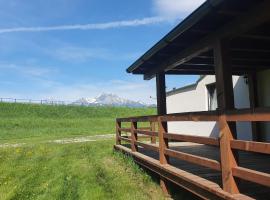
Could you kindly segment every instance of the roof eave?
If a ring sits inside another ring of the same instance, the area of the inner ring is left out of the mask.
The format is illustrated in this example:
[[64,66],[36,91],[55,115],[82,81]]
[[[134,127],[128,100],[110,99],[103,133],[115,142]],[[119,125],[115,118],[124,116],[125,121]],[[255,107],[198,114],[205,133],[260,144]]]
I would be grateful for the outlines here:
[[155,54],[161,49],[165,47],[172,41],[182,33],[196,23],[205,15],[209,12],[210,12],[211,8],[219,4],[225,0],[206,0],[203,4],[194,11],[170,32],[165,36],[136,61],[126,70],[129,73],[131,73],[147,60],[153,55]]

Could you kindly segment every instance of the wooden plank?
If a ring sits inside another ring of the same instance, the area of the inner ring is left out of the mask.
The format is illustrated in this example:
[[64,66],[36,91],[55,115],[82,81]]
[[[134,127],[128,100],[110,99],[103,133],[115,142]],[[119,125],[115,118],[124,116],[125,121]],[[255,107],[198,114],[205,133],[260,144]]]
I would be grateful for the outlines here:
[[219,146],[219,140],[215,138],[199,136],[186,135],[170,133],[165,133],[164,136],[165,138],[174,140],[179,141],[191,142],[195,143],[211,145],[215,146]]
[[237,200],[255,200],[255,199],[242,194],[234,194],[233,197]]
[[166,149],[165,152],[166,155],[179,159],[184,160],[191,163],[206,167],[219,171],[221,170],[220,163],[218,161],[206,158],[200,156],[196,156],[188,153],[179,152],[174,150],[168,149]]
[[265,173],[241,167],[235,167],[232,169],[233,175],[234,176],[235,176],[242,179],[266,186],[270,187],[270,174]]
[[161,121],[218,121],[218,112],[214,111],[202,111],[200,112],[192,112],[180,113],[168,114],[160,117]]
[[227,113],[226,116],[226,120],[229,121],[236,121],[234,122],[243,121],[266,121],[264,122],[270,121],[270,113],[258,113],[254,112],[246,113],[241,113],[241,111],[237,112],[236,110],[233,114],[231,113]]
[[230,142],[231,148],[241,150],[255,152],[267,154],[270,154],[270,143],[258,142],[249,141],[237,140],[231,140]]
[[131,148],[133,152],[139,151],[138,150],[138,148],[136,144],[134,143],[137,142],[138,136],[137,138],[137,133],[135,131],[137,128],[137,122],[131,122],[131,129],[130,127],[131,133]]
[[159,147],[152,144],[147,144],[142,142],[136,141],[135,144],[140,146],[146,149],[153,150],[151,151],[159,152]]
[[158,132],[150,131],[139,130],[135,130],[136,133],[150,136],[158,136]]
[[[189,191],[203,199],[228,199],[233,200],[240,199],[235,197],[229,193],[222,190],[219,185],[215,183],[202,178],[180,169],[169,165],[162,165],[155,159],[138,152],[133,152],[126,147],[119,145],[115,145],[114,148],[129,154],[134,157],[136,162],[154,172],[162,176],[168,180]],[[247,199],[251,200],[253,198],[248,198],[247,196],[243,195]]]
[[124,118],[117,118],[116,120],[119,122],[133,122],[131,121],[140,122],[149,122],[153,121],[153,122],[157,121],[157,117],[159,116],[156,115],[151,115],[147,116],[136,116]]

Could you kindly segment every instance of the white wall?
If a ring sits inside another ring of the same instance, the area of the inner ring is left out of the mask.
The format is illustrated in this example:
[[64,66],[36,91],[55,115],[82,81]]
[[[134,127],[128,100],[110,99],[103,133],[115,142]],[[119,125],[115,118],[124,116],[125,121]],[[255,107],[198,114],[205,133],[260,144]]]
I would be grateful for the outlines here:
[[[198,82],[197,86],[190,87],[175,94],[167,96],[167,112],[170,113],[188,112],[203,111],[208,111],[208,94],[206,86],[207,85],[215,82],[215,76],[207,76]],[[168,122],[168,131],[171,133],[175,133],[191,135],[208,136],[217,137],[219,133],[218,126],[216,122]],[[242,77],[234,76],[233,78],[233,82],[235,97],[235,104],[236,108],[242,108],[249,107],[248,85],[247,85]],[[249,122],[242,122],[237,124],[238,139],[243,139],[250,140],[252,137],[251,130],[251,126]]]

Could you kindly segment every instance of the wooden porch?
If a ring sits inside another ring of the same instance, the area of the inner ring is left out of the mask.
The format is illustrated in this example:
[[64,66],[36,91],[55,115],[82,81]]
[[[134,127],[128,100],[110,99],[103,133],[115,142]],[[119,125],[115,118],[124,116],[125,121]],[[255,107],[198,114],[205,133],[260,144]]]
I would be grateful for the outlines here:
[[[136,61],[126,70],[130,73],[143,75],[146,80],[156,78],[157,116],[150,116],[116,119],[116,144],[114,148],[133,156],[136,162],[152,170],[160,176],[160,184],[164,192],[169,194],[168,180],[205,199],[270,199],[267,195],[270,191],[270,167],[269,156],[270,152],[269,133],[264,125],[268,122],[270,128],[269,78],[262,80],[261,73],[270,72],[270,0],[207,0],[196,10]],[[217,107],[216,111],[208,111],[185,113],[167,114],[166,93],[166,77],[172,75],[215,75]],[[217,122],[219,129],[219,136],[215,138],[197,136],[190,133],[168,133],[168,122],[179,122],[182,121],[205,122]],[[247,86],[249,105],[241,109],[235,105],[235,97],[232,77],[236,75],[245,77]],[[245,141],[237,139],[237,122],[249,122],[252,130],[252,141]],[[151,144],[139,140],[142,135],[151,137]],[[146,130],[141,127],[141,123],[150,123],[151,129]],[[188,141],[190,145],[182,146]],[[263,90],[259,85],[264,86]],[[127,136],[122,135],[127,132]]]
[[[224,137],[225,134],[231,134],[228,122],[237,121],[263,121],[270,120],[270,115],[267,109],[261,110],[246,110],[231,111],[225,115],[221,115],[215,112],[186,113],[160,116],[151,116],[117,119],[116,126],[116,142],[115,149],[131,155],[137,163],[147,168],[161,176],[166,181],[170,181],[182,187],[204,199],[268,199],[270,191],[270,143],[235,140]],[[164,128],[165,124],[172,121],[219,121],[220,127],[223,127],[223,135],[219,138],[215,138],[184,135],[172,133],[167,133]],[[238,192],[231,192],[223,189],[226,185],[231,184],[231,177],[235,183],[235,188]],[[150,122],[149,128],[139,127],[139,125],[143,123]],[[127,123],[131,123],[129,128],[121,128],[122,123],[127,127]],[[147,135],[150,139],[149,141],[145,140]],[[234,150],[239,150],[238,152],[233,154]],[[236,162],[233,165],[228,163]],[[158,128],[153,124],[158,124]]]

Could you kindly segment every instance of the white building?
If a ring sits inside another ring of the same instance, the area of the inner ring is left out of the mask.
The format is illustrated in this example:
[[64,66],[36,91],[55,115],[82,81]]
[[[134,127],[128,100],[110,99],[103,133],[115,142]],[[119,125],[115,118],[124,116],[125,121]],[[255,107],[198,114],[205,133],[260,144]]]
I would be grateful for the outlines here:
[[[215,110],[217,106],[216,96],[215,81],[215,76],[209,75],[205,76],[201,76],[196,83],[177,89],[167,92],[167,113],[174,113],[191,112],[202,111]],[[168,131],[171,133],[177,133],[182,134],[217,137],[219,133],[218,124],[215,122],[170,122],[168,125]],[[233,76],[234,98],[236,108],[250,108],[249,95],[249,91],[248,82],[246,78],[242,76]],[[260,89],[258,90],[260,102],[261,105],[266,106],[270,103],[269,98],[270,91],[265,89],[267,84],[270,80],[267,78],[270,72],[263,73],[259,74],[260,78],[258,84]],[[250,122],[237,122],[237,135],[238,139],[248,140],[252,140],[252,130]],[[269,134],[266,134],[267,130],[270,130],[270,125],[265,123],[260,126],[264,126],[261,130],[264,136],[264,140],[269,140]]]

